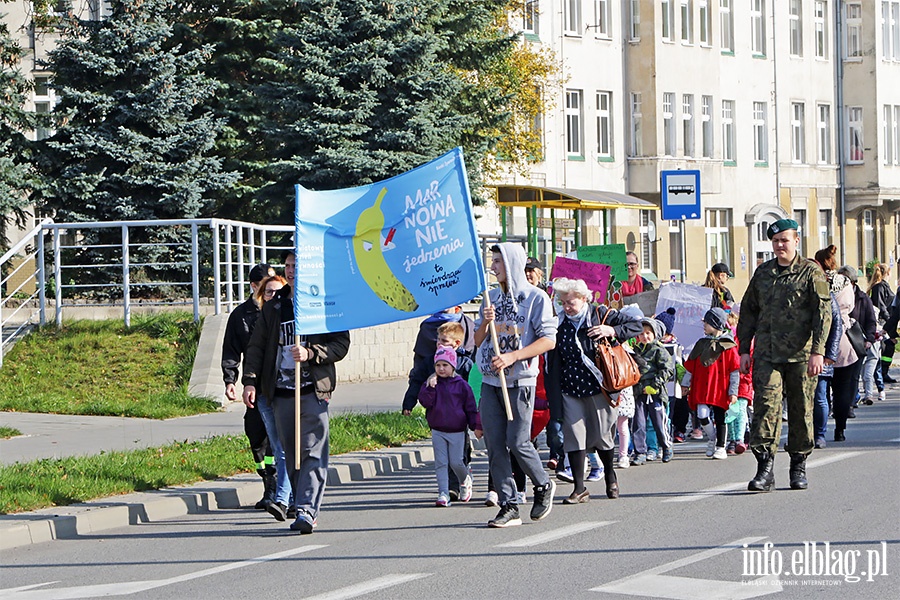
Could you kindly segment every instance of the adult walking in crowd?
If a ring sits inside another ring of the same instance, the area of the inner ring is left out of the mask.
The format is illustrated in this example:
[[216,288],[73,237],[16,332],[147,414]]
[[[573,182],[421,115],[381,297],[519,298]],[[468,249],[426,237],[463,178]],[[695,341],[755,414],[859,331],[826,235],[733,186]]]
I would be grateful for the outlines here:
[[827,425],[832,403],[831,399],[833,388],[832,384],[836,368],[844,368],[855,361],[855,355],[844,334],[845,327],[849,322],[849,313],[853,305],[853,294],[847,278],[837,273],[836,248],[833,244],[816,252],[815,259],[825,274],[831,298],[832,314],[832,321],[826,342],[823,370],[818,377],[814,401],[814,448],[819,449],[826,447]]
[[[832,400],[832,411],[834,419],[834,442],[841,442],[845,440],[844,431],[857,394],[859,378],[864,354],[856,352],[847,333],[853,323],[851,315],[856,303],[856,297],[850,280],[842,273],[829,274],[830,287],[837,301],[840,314],[841,323],[844,333],[841,337],[831,380]],[[819,431],[824,436],[825,426]]]
[[[335,363],[344,358],[349,350],[350,338],[348,331],[302,335],[299,345],[295,343],[294,311],[292,295],[296,271],[296,258],[291,250],[284,257],[286,285],[272,301],[265,304],[252,335],[244,358],[242,382],[244,386],[243,401],[249,407],[255,404],[258,392],[271,400],[274,409],[279,439],[284,449],[297,517],[290,528],[303,534],[311,534],[316,526],[326,483],[329,453],[329,426],[328,403],[335,388],[336,374]],[[295,391],[300,393],[301,431],[295,432]],[[296,469],[295,438],[300,433],[300,466]],[[301,368],[300,389],[295,389],[295,375],[297,367]]]
[[528,257],[525,264],[525,272],[527,281],[532,285],[546,292],[547,290],[547,285],[544,281],[544,267],[540,260],[534,257]]
[[734,304],[734,299],[732,294],[725,284],[727,283],[729,278],[733,276],[728,266],[723,263],[717,263],[708,271],[704,287],[713,289],[711,308],[721,308],[729,312]]
[[622,282],[621,292],[623,297],[627,297],[649,291],[654,289],[652,283],[640,275],[638,257],[634,252],[626,252],[627,279]]
[[[875,311],[870,297],[858,287],[858,270],[850,265],[845,265],[838,270],[849,279],[853,289],[855,301],[854,306],[850,313],[850,318],[859,324],[865,339],[865,351],[859,358],[859,370],[853,384],[857,386],[861,377],[863,381],[864,394],[860,398],[867,404],[872,404],[874,399],[878,398],[874,377],[867,377],[864,368],[867,357],[874,355],[873,347],[876,342],[877,323]],[[855,410],[858,406],[860,397],[855,394],[847,418],[856,418]],[[836,423],[836,433],[838,428]]]
[[[499,497],[500,511],[487,525],[500,528],[521,525],[516,490],[510,459],[510,451],[534,485],[534,501],[530,515],[532,520],[541,520],[550,513],[556,485],[544,470],[539,455],[530,438],[539,360],[537,356],[555,348],[557,326],[547,294],[527,281],[525,275],[526,254],[521,246],[513,243],[502,243],[492,247],[492,269],[501,287],[489,291],[490,307],[482,306],[475,334],[476,363],[482,375],[482,385],[479,408],[488,454],[489,469]],[[499,373],[504,371],[513,420],[507,421]],[[489,333],[490,322],[495,324],[501,353],[496,354]]]
[[[261,305],[257,297],[263,279],[276,273],[268,264],[260,263],[250,269],[248,276],[251,293],[247,299],[232,310],[227,321],[223,340],[221,366],[225,385],[225,397],[230,401],[234,402],[238,400],[236,386],[240,366],[256,322],[260,314]],[[262,479],[264,486],[263,496],[253,507],[258,510],[266,509],[275,500],[277,484],[275,460],[268,441],[266,428],[257,406],[246,406],[244,417],[244,430],[249,442],[257,472]]]
[[785,448],[790,455],[790,485],[792,489],[807,489],[806,459],[814,447],[812,410],[817,377],[823,370],[826,338],[831,324],[831,300],[825,275],[817,263],[799,255],[798,222],[781,218],[767,229],[775,257],[757,268],[743,297],[738,332],[741,372],[748,373],[751,368],[751,343],[753,348],[752,374],[754,390],[754,413],[751,428],[750,446],[757,459],[757,473],[747,486],[750,491],[771,491],[774,487],[774,461],[781,434],[782,399],[786,396],[788,413],[788,440]]
[[[875,381],[879,389],[879,400],[884,400],[884,384],[897,382],[889,376],[888,372],[895,349],[895,344],[888,336],[884,335],[884,326],[890,317],[890,313],[894,298],[894,294],[891,290],[888,280],[890,273],[890,269],[888,265],[882,263],[874,265],[867,292],[872,301],[878,325],[878,330],[881,334],[878,339],[879,353],[877,360],[873,368]],[[868,358],[864,369],[868,366]]]
[[594,307],[590,301],[592,294],[583,280],[561,278],[554,280],[554,291],[564,311],[559,315],[555,349],[548,353],[547,364],[546,386],[552,419],[562,419],[565,448],[574,482],[574,490],[563,502],[567,504],[585,503],[591,498],[584,482],[586,452],[597,450],[603,465],[607,497],[611,499],[619,498],[619,490],[614,469],[615,449],[615,433],[619,410],[613,405],[618,393],[608,395],[601,387],[603,377],[596,365],[596,340],[613,336],[621,342],[641,334],[642,328],[640,320],[603,306]]

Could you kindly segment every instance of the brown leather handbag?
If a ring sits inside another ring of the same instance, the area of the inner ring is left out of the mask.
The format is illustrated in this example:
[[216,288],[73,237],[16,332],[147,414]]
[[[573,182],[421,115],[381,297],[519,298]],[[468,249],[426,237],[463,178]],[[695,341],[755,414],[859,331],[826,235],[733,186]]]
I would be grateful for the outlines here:
[[[639,382],[641,376],[639,367],[628,351],[614,338],[601,338],[595,342],[595,363],[603,376],[602,388],[608,392],[618,392]],[[607,310],[600,325],[603,325],[611,310]],[[599,307],[596,312],[599,318]]]

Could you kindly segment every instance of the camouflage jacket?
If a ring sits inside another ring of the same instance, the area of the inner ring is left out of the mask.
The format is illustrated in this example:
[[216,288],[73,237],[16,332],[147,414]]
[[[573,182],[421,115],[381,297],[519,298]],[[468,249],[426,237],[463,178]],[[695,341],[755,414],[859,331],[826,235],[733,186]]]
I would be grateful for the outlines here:
[[802,257],[798,254],[790,265],[779,273],[776,259],[769,260],[757,268],[743,297],[741,305],[737,333],[740,354],[749,354],[755,336],[754,357],[778,363],[807,361],[811,353],[824,355],[826,342],[832,319],[829,289],[824,273],[814,261]]
[[644,388],[649,385],[658,391],[654,398],[658,400],[667,401],[668,397],[666,384],[673,377],[675,370],[675,362],[673,357],[660,342],[656,340],[648,344],[638,343],[634,345],[635,351],[644,359],[645,364],[640,366],[641,378],[635,393],[636,398],[644,395]]

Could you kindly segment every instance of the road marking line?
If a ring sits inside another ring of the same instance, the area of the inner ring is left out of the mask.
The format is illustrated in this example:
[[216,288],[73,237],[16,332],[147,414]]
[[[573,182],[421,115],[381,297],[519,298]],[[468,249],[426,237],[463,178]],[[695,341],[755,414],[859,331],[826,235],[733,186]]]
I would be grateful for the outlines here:
[[78,599],[127,595],[199,578],[315,550],[327,547],[327,545],[308,545],[242,561],[223,565],[167,579],[114,583],[51,589],[29,589],[53,584],[58,582],[49,582],[16,588],[0,589],[0,600],[74,600]]
[[536,535],[526,537],[522,539],[497,545],[498,548],[511,547],[529,547],[536,546],[587,531],[616,523],[616,521],[604,521],[600,522],[586,522],[564,527]]
[[[747,482],[726,484],[694,492],[690,492],[686,495],[661,501],[667,503],[676,503],[691,502],[718,495],[741,490],[746,490]],[[806,468],[811,469],[854,457],[862,454],[862,451],[851,451],[833,455],[807,462]]]
[[702,597],[706,600],[738,600],[782,591],[781,583],[776,579],[762,578],[752,581],[753,585],[747,585],[742,581],[728,581],[710,580],[664,575],[665,572],[671,571],[760,541],[767,537],[745,538],[643,571],[592,589],[590,591],[681,600]]
[[432,575],[429,573],[414,573],[412,574],[390,574],[365,582],[336,590],[312,597],[306,599],[308,600],[344,600],[360,596],[412,581]]

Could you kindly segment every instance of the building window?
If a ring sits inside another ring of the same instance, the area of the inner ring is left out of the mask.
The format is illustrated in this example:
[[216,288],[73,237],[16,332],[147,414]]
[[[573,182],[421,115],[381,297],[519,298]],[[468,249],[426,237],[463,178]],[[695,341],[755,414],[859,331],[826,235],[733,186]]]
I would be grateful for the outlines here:
[[731,224],[730,209],[709,209],[705,211],[706,223],[705,231],[707,255],[707,264],[712,265],[717,263],[732,264],[731,257],[732,256],[730,238]]
[[790,41],[790,53],[792,56],[803,57],[803,33],[802,10],[802,0],[790,0],[789,5],[789,19]]
[[582,7],[581,9],[582,0],[565,0],[564,29],[566,35],[582,36]]
[[800,102],[793,102],[791,105],[791,155],[793,163],[805,163],[805,104]]
[[900,2],[894,1],[882,0],[882,37],[883,59],[887,61],[894,60],[900,60]]
[[891,17],[892,26],[891,27],[892,33],[891,37],[893,46],[893,60],[900,61],[900,2],[892,2]]
[[862,211],[860,218],[859,228],[860,232],[860,264],[865,265],[871,261],[883,259],[883,255],[881,245],[881,236],[884,230],[883,225],[877,213],[874,209],[867,209]]
[[771,243],[767,236],[767,232],[769,225],[783,217],[779,214],[765,213],[756,221],[755,234],[752,245],[753,249],[754,263],[754,270],[760,266],[765,262],[774,258]]
[[798,247],[798,253],[802,256],[806,254],[805,249],[806,216],[807,212],[805,209],[797,209],[793,211],[793,220],[797,222],[798,226],[797,232],[799,236],[800,240]]
[[766,52],[765,13],[765,5],[764,0],[751,0],[751,7],[750,11],[751,21],[751,49],[754,55],[764,56]]
[[692,0],[680,0],[681,32],[681,40],[683,44],[693,44],[693,9]]
[[900,165],[900,105],[895,105],[894,108],[893,131],[894,157],[894,165]]
[[723,52],[734,53],[734,28],[732,8],[732,0],[719,0],[719,5],[721,48]]
[[629,4],[630,16],[629,14],[630,36],[630,41],[636,41],[640,39],[640,0],[630,0]]
[[764,102],[753,102],[753,120],[754,152],[754,161],[758,164],[767,164],[768,159],[767,144],[767,137],[768,133],[767,126],[767,104]]
[[643,156],[642,141],[642,96],[640,92],[633,92],[631,95],[631,156]]
[[820,103],[817,107],[817,160],[818,164],[831,164],[832,160],[831,153],[832,143],[830,105]]
[[832,210],[819,210],[819,225],[818,229],[819,245],[819,249],[823,249],[832,244]]
[[884,105],[883,110],[883,165],[891,165],[893,162],[893,122],[893,105]]
[[823,0],[816,0],[814,7],[815,47],[815,57],[819,59],[828,59],[828,30],[827,26],[828,20],[827,1]]
[[650,238],[650,225],[653,221],[651,211],[641,210],[640,215],[641,254],[642,268],[643,271],[655,272],[656,268],[654,257],[653,246],[656,240]]
[[597,132],[598,146],[597,151],[600,158],[613,158],[612,127],[611,119],[612,111],[611,107],[612,97],[612,93],[605,91],[597,92],[596,100],[597,116]]
[[674,27],[674,8],[673,3],[677,0],[661,0],[661,17],[662,39],[669,42],[673,41],[674,35],[673,31]]
[[610,38],[610,24],[611,20],[610,9],[610,0],[594,0],[594,16],[595,20],[594,27],[596,33],[599,37]]
[[682,116],[684,152],[684,156],[689,157],[695,156],[695,145],[694,122],[693,118],[694,112],[694,98],[692,94],[684,94],[682,104]]
[[857,2],[847,2],[845,6],[846,25],[845,30],[845,38],[846,58],[854,59],[862,57],[862,12],[861,3]]
[[526,33],[530,33],[536,35],[540,34],[539,27],[539,0],[525,0],[524,4],[523,19],[523,31]]
[[701,46],[710,46],[712,39],[712,30],[711,12],[709,4],[710,0],[698,0],[699,10],[699,42]]
[[714,147],[714,130],[712,118],[712,96],[702,95],[701,111],[702,131],[702,156],[705,158],[712,158]]
[[584,157],[583,138],[582,90],[566,90],[566,97],[567,146],[567,152],[570,157]]
[[662,114],[664,126],[663,128],[664,140],[664,156],[675,156],[676,138],[674,118],[674,113],[675,93],[663,93],[663,99]]
[[727,163],[736,163],[736,146],[734,116],[734,110],[735,102],[730,100],[722,100],[722,107],[723,160]]
[[863,131],[863,110],[861,106],[852,106],[847,108],[848,119],[847,120],[848,133],[847,138],[847,157],[848,163],[858,164],[863,162],[864,158]]
[[[36,76],[34,80],[33,97],[33,101],[36,113],[45,117],[51,113],[56,102],[55,93],[49,84],[49,76]],[[55,132],[54,130],[43,126],[38,126],[35,130],[35,140],[39,141],[51,137]]]

